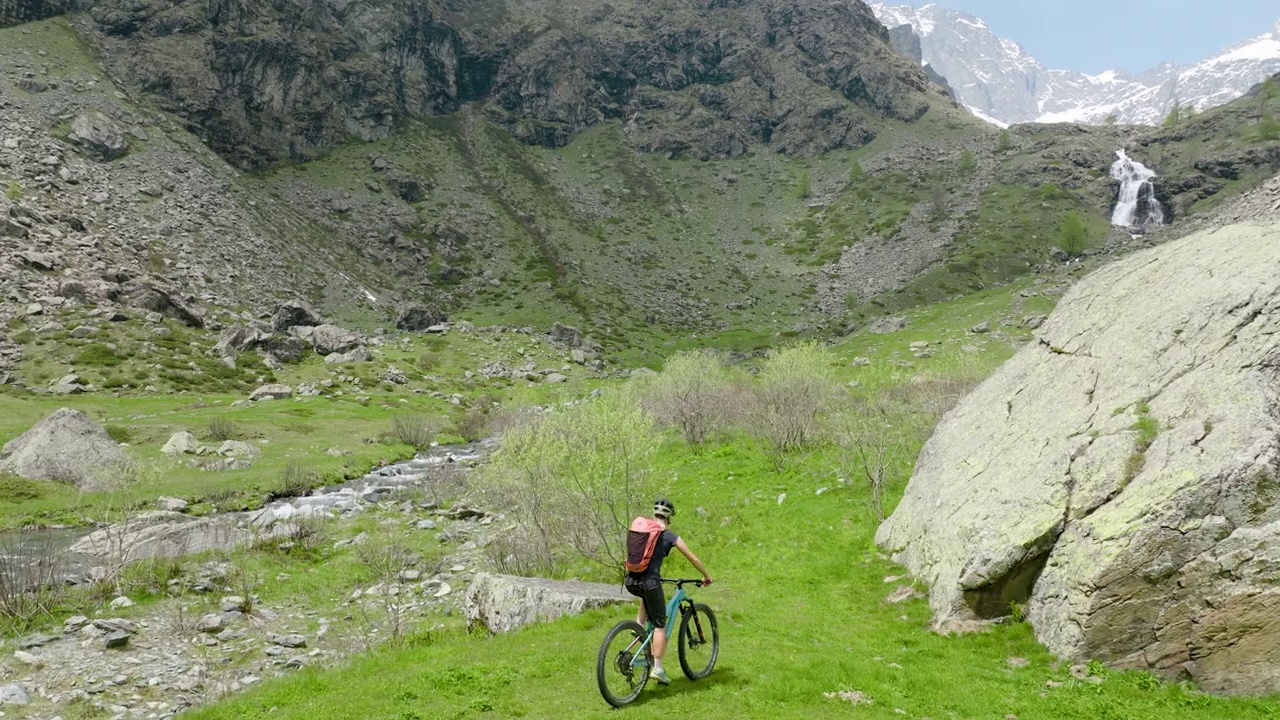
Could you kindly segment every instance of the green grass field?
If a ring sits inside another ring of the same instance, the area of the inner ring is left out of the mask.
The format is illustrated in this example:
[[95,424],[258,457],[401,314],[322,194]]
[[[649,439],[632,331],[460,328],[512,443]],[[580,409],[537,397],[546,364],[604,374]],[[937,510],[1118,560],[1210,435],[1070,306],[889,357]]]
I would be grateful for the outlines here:
[[[886,597],[910,581],[872,545],[876,526],[866,490],[832,447],[791,458],[780,473],[756,440],[728,434],[695,451],[674,437],[665,441],[653,472],[680,508],[674,527],[710,567],[717,584],[691,593],[717,610],[721,632],[720,662],[712,676],[696,683],[677,676],[668,688],[652,684],[625,713],[639,717],[896,718],[1142,719],[1146,718],[1280,718],[1280,705],[1269,699],[1221,699],[1139,672],[1115,673],[1094,662],[1074,671],[1036,644],[1030,625],[1013,621],[978,634],[944,638],[931,632],[923,598],[893,605]],[[620,716],[599,697],[594,678],[595,654],[607,628],[634,612],[630,607],[594,612],[497,638],[473,637],[455,620],[446,630],[421,633],[335,668],[302,670],[188,715],[203,720],[253,718],[583,718]],[[1011,310],[1012,292],[988,292],[912,315],[908,330],[887,336],[859,335],[832,348],[855,400],[886,403],[899,453],[893,464],[895,498],[910,470],[911,461],[936,419],[931,388],[953,381],[963,387],[990,371],[1013,351],[1012,343],[965,334],[964,329],[981,320],[997,320]],[[928,340],[941,350],[912,369],[891,364],[916,340]],[[872,702],[856,705],[824,694],[856,690]],[[671,558],[667,575],[691,574],[683,559]],[[609,574],[585,566],[579,576],[602,581]],[[870,367],[848,367],[853,357],[871,358]],[[958,348],[963,342],[982,345],[976,354]]]

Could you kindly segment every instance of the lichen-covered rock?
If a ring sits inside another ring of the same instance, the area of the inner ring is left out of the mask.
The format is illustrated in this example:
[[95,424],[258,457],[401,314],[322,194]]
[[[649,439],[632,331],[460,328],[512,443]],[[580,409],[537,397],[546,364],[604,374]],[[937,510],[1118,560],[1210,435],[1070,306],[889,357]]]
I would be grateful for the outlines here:
[[195,453],[199,451],[200,447],[200,443],[197,437],[190,432],[183,431],[173,434],[161,449],[162,453],[171,457],[174,457],[189,453]]
[[619,586],[573,581],[563,581],[479,573],[465,593],[464,605],[469,624],[485,628],[492,633],[506,633],[534,622],[547,621],[603,606],[635,600]]
[[1032,342],[946,416],[924,448],[902,502],[877,534],[877,541],[931,587],[930,603],[941,628],[1009,613],[1010,601],[1025,601],[1038,638],[1055,654],[1072,659],[1099,658],[1123,666],[1150,668],[1170,677],[1189,676],[1211,691],[1258,694],[1280,691],[1280,388],[1280,222],[1207,231],[1136,255],[1095,272],[1069,292]]
[[67,408],[61,408],[0,448],[0,471],[15,474],[25,478],[55,480],[71,483],[83,490],[97,489],[110,479],[111,474],[129,463],[127,456],[117,443],[109,437],[105,429],[83,413]]
[[259,387],[252,392],[250,396],[251,401],[273,400],[286,399],[292,396],[293,392],[292,387],[281,384],[268,384]]

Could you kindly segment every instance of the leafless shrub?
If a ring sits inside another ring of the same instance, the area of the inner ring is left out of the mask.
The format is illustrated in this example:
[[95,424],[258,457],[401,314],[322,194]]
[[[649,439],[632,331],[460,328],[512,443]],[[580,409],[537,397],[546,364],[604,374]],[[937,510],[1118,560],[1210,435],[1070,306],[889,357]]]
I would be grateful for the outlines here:
[[[419,563],[419,556],[396,539],[364,543],[357,547],[357,556],[364,568],[368,583],[359,600],[359,606],[366,629],[366,650],[376,644],[374,638],[380,626],[385,628],[385,638],[395,643],[405,635],[409,594],[400,592],[400,574]],[[370,613],[371,606],[375,606],[380,618]]]
[[507,508],[529,550],[517,560],[523,567],[549,573],[576,559],[588,559],[615,570],[626,559],[623,541],[627,524],[653,500],[649,470],[656,447],[653,420],[629,393],[615,392],[574,408],[550,414],[506,431],[502,446],[484,471],[488,506]]
[[406,414],[393,417],[392,422],[391,437],[418,450],[422,450],[429,447],[436,434],[434,423],[424,416]]
[[0,618],[7,625],[23,630],[49,617],[65,595],[63,580],[66,569],[63,556],[50,538],[38,538],[21,542],[11,537],[0,542]]
[[328,537],[328,530],[326,522],[323,518],[307,518],[298,520],[292,520],[273,526],[271,534],[260,538],[254,542],[254,550],[273,554],[295,556],[315,554],[325,545]]
[[719,355],[708,349],[677,354],[670,358],[659,375],[645,382],[640,392],[641,401],[659,425],[677,428],[690,445],[697,446],[704,442],[710,434],[726,429],[734,419],[738,396],[733,377]]
[[234,439],[237,433],[237,428],[234,422],[224,417],[213,417],[208,421],[207,431],[208,437],[212,440],[218,442],[223,442]]
[[754,434],[764,442],[776,469],[782,470],[788,453],[813,446],[828,437],[828,420],[844,394],[833,372],[834,360],[825,348],[815,342],[772,351],[764,364],[755,385],[752,401],[747,413],[747,421]]
[[291,462],[282,469],[276,481],[272,486],[268,494],[272,499],[298,497],[306,495],[319,481],[319,477],[315,471],[298,462]]
[[887,516],[885,509],[885,492],[893,471],[903,459],[904,448],[900,434],[894,427],[890,419],[882,410],[860,408],[842,416],[836,436],[841,449],[840,459],[842,472],[846,477],[855,478],[868,490],[870,509],[877,522],[883,522]]
[[468,470],[455,464],[441,464],[431,467],[428,471],[422,485],[425,500],[438,506],[464,497],[469,489]]

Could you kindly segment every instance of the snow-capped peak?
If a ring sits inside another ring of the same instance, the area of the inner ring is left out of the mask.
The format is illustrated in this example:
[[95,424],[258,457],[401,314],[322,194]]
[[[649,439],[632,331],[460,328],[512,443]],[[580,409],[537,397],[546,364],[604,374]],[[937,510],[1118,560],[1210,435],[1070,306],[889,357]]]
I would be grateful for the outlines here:
[[1203,109],[1234,100],[1266,77],[1280,72],[1280,20],[1268,33],[1237,43],[1198,63],[1183,66],[1164,62],[1137,75],[1115,69],[1092,75],[1074,71],[1046,69],[1017,42],[996,36],[979,17],[935,4],[919,7],[871,2],[870,7],[888,28],[910,24],[922,41],[924,60],[947,79],[961,102],[981,116],[1007,123],[1034,121],[1099,123],[1112,116],[1121,123],[1159,123],[1175,105]]

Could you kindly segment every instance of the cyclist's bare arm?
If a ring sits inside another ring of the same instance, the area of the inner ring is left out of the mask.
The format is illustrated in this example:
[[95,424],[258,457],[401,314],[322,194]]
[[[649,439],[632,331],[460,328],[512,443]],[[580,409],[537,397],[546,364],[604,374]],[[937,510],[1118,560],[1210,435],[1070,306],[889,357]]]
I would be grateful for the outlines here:
[[704,583],[709,586],[712,582],[712,579],[702,562],[698,558],[688,547],[682,537],[677,540],[676,546],[689,561],[703,576]]

